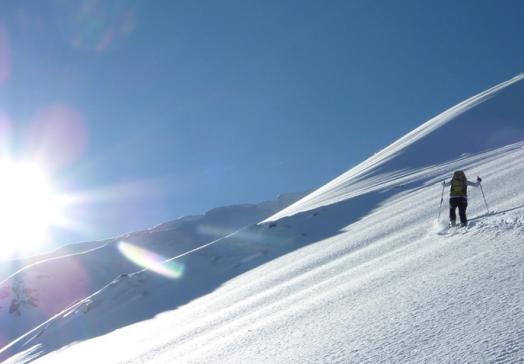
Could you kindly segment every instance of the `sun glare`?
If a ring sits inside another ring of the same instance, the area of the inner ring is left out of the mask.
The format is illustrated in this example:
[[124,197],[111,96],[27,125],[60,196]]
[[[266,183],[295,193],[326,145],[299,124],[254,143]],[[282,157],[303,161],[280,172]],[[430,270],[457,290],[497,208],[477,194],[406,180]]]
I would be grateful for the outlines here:
[[60,195],[54,192],[48,178],[38,166],[34,164],[5,160],[0,162],[0,257],[6,258],[18,254],[26,253],[47,242],[49,238],[49,231],[52,226],[60,223],[63,210]]

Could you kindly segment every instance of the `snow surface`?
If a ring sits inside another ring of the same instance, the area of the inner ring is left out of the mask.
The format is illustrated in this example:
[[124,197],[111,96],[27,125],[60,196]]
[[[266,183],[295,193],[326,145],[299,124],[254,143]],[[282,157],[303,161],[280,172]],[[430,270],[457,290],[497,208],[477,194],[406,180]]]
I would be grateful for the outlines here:
[[[10,363],[92,363],[323,363],[524,363],[524,154],[524,75],[519,75],[444,112],[333,181],[259,224],[253,224],[200,246],[182,246],[189,250],[172,260],[186,266],[182,277],[171,280],[147,271],[121,276],[60,312],[9,345]],[[482,176],[488,212],[480,189],[470,188],[469,227],[446,229],[447,204],[443,205],[441,222],[436,221],[442,189],[441,182],[459,167],[471,178]],[[164,250],[176,241],[158,229],[149,233],[155,244],[146,246]]]
[[[230,277],[217,276],[213,279],[206,279],[210,271],[202,273],[201,283],[196,285],[195,276],[190,279],[179,279],[175,282],[149,272],[141,272],[140,267],[126,258],[119,248],[119,243],[124,242],[150,251],[165,259],[180,255],[234,232],[246,225],[253,224],[280,210],[304,195],[299,193],[282,194],[276,201],[267,201],[257,205],[249,204],[223,207],[212,210],[203,215],[185,217],[159,225],[152,229],[125,235],[114,239],[70,245],[51,253],[22,260],[7,261],[0,265],[0,361],[18,350],[17,345],[25,346],[25,340],[34,335],[32,329],[39,333],[45,327],[47,348],[52,350],[75,341],[106,333],[125,325],[150,318],[163,311],[174,308],[210,291]],[[140,305],[112,314],[110,320],[101,317],[97,322],[88,322],[89,328],[85,330],[76,326],[62,329],[57,337],[48,337],[56,316],[64,315],[63,309],[74,310],[79,304],[81,312],[85,312],[97,304],[105,295],[124,295],[123,291],[115,294],[115,290],[130,291],[126,299],[133,301],[153,291],[149,298],[152,302],[145,308]],[[208,254],[196,254],[192,256],[202,264],[209,259],[213,261],[220,257],[208,258]],[[146,284],[138,284],[137,281],[154,281],[148,288]],[[178,293],[179,285],[184,286],[182,295]],[[184,263],[177,263],[179,269],[184,270]],[[166,287],[155,291],[157,285]],[[195,265],[191,264],[191,269],[197,269]],[[29,332],[28,338],[23,335]]]

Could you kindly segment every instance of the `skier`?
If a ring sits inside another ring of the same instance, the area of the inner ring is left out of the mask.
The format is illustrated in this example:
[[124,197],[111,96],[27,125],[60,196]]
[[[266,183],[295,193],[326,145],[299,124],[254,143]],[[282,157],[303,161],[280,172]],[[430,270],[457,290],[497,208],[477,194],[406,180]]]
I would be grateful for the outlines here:
[[449,202],[450,210],[449,214],[451,227],[456,225],[456,209],[458,206],[461,225],[463,227],[467,226],[466,210],[468,205],[467,196],[467,186],[479,187],[482,180],[480,177],[477,177],[477,183],[468,181],[464,172],[462,171],[455,171],[450,182],[443,181],[443,187],[451,186],[450,193],[450,198]]

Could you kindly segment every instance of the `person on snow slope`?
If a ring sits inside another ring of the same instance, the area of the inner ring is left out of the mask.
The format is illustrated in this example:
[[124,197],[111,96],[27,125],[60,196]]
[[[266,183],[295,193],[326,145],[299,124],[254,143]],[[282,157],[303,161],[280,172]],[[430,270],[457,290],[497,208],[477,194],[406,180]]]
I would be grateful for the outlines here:
[[449,182],[444,181],[442,186],[446,187],[451,186],[449,204],[450,209],[449,212],[450,222],[452,226],[456,226],[456,210],[458,206],[461,226],[467,226],[468,220],[467,222],[466,210],[468,205],[467,194],[467,186],[479,187],[481,182],[481,178],[477,176],[477,182],[468,181],[464,172],[462,171],[455,171],[452,178]]

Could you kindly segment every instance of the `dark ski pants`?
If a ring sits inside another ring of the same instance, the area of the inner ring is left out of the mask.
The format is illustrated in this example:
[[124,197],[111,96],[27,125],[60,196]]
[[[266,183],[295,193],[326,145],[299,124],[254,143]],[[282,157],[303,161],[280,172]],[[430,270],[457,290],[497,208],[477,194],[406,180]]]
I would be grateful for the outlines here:
[[455,225],[456,219],[456,209],[458,206],[460,219],[462,225],[467,225],[466,208],[467,210],[468,203],[466,198],[464,197],[455,197],[449,199],[450,212],[449,214],[451,223]]

